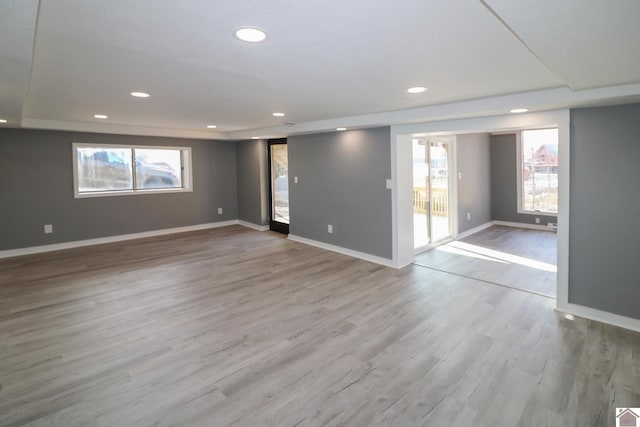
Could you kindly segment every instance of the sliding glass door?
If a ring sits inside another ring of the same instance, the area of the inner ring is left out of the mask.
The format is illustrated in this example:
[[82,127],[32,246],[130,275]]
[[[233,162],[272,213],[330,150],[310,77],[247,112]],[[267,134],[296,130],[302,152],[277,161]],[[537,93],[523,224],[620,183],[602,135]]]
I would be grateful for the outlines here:
[[270,202],[270,229],[279,232],[289,234],[289,198],[288,167],[288,151],[287,142],[285,138],[281,139],[269,140],[268,144],[269,150]]
[[427,137],[413,139],[413,198],[414,224],[414,245],[416,249],[428,247],[433,244],[449,239],[451,235],[450,200],[450,141],[445,137]]
[[451,237],[449,210],[449,144],[447,143],[430,141],[428,145],[429,154],[430,172],[430,180],[431,202],[430,207],[431,221],[431,243],[436,243]]

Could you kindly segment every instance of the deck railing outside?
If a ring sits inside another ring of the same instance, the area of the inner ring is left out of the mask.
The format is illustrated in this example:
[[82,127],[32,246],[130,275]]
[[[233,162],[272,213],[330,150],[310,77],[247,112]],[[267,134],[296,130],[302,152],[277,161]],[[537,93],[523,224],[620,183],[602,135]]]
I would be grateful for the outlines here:
[[[448,216],[448,188],[432,188],[431,193],[432,199],[432,215],[439,216]],[[428,207],[429,199],[427,195],[427,189],[423,187],[413,187],[413,206],[414,212],[426,214],[428,211]]]

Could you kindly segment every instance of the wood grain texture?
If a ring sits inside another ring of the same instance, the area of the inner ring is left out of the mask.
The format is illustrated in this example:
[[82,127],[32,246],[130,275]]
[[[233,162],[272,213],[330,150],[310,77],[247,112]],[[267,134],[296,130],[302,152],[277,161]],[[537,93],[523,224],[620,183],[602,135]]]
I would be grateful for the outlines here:
[[497,226],[493,226],[458,242],[452,242],[416,256],[415,263],[424,266],[466,276],[475,279],[549,296],[556,298],[556,284],[557,274],[553,270],[557,265],[557,236],[555,232]]
[[0,426],[541,426],[612,426],[615,406],[640,406],[640,334],[582,319],[570,321],[553,311],[554,300],[415,266],[395,270],[286,240],[281,235],[233,227],[23,257],[0,261]]

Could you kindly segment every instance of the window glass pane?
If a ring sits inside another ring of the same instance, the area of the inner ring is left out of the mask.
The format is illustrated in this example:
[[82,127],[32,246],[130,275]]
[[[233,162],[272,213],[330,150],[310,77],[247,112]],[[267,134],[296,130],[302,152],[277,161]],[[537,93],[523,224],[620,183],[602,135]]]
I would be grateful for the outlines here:
[[77,147],[77,167],[78,193],[121,190],[132,190],[133,186],[131,161],[132,157],[132,149],[124,148],[94,147]]
[[290,220],[289,213],[289,199],[288,176],[288,148],[287,144],[275,144],[270,147],[271,151],[272,187],[272,220],[278,222],[289,224]]
[[558,209],[558,129],[545,129],[543,130],[531,130],[522,132],[522,206],[524,210],[557,213]]
[[136,172],[136,177],[137,189],[182,188],[182,172],[181,151],[178,149],[143,149],[135,148]]

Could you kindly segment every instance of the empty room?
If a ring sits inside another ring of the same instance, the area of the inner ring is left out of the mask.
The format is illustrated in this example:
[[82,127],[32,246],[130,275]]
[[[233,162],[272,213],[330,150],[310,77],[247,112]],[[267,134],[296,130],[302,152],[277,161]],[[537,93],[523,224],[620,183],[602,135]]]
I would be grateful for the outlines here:
[[640,200],[640,3],[636,1],[403,0],[394,2],[210,1],[166,1],[0,0],[0,427],[8,426],[640,426],[640,277],[638,267]]

